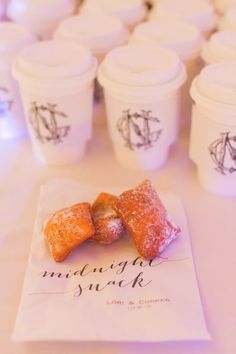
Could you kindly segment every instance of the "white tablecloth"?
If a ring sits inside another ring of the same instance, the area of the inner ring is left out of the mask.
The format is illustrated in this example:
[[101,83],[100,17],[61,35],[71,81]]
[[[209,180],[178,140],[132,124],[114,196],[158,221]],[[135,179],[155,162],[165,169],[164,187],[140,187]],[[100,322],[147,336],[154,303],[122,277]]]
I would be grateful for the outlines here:
[[[110,141],[104,128],[97,126],[94,133],[94,137],[84,158],[78,165],[64,168],[50,168],[42,165],[35,159],[28,139],[12,142],[0,142],[0,186],[1,190],[0,207],[0,278],[1,282],[0,299],[0,354],[35,354],[48,353],[52,354],[79,353],[122,353],[201,354],[236,354],[236,235],[236,198],[223,198],[205,192],[198,184],[195,167],[188,158],[188,138],[181,138],[172,148],[168,161],[163,168],[153,172],[135,172],[123,169],[115,161]],[[56,177],[68,177],[98,186],[104,191],[110,187],[128,188],[135,185],[145,178],[149,178],[162,190],[172,190],[180,195],[186,210],[190,229],[192,246],[196,269],[206,321],[212,338],[211,343],[164,343],[160,344],[110,343],[17,343],[12,342],[10,337],[13,328],[21,293],[30,245],[40,187],[43,182]]]

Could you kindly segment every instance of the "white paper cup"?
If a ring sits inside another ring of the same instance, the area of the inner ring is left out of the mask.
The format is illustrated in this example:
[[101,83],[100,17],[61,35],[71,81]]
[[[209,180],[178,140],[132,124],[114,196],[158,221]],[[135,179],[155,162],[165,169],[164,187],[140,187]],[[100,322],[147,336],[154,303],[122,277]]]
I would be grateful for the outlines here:
[[222,32],[217,32],[212,35],[209,41],[205,42],[203,46],[201,56],[206,65],[221,62],[236,61],[236,31],[220,31]]
[[232,7],[228,8],[220,19],[218,25],[219,30],[224,31],[228,30],[231,31],[236,31],[236,3],[234,7]]
[[27,25],[36,36],[40,39],[46,40],[51,38],[54,30],[62,19],[75,13],[76,9],[76,4],[75,0],[10,0],[7,9],[7,14],[10,19],[15,22],[22,24]]
[[194,80],[191,89],[191,96],[195,102],[193,112],[191,131],[190,148],[190,157],[197,166],[198,176],[199,181],[205,189],[215,194],[232,196],[236,196],[236,62],[234,63],[219,63],[206,66]]
[[13,79],[11,71],[12,65],[19,51],[26,46],[36,41],[36,38],[30,33],[28,29],[20,25],[8,22],[0,22],[0,139],[11,139],[24,137],[27,133],[22,106],[20,95],[17,82]]
[[93,82],[96,75],[97,62],[88,49],[71,43],[67,43],[60,41],[45,41],[29,47],[22,51],[19,56],[13,70],[15,78],[19,81],[22,98],[29,131],[33,146],[36,154],[42,162],[52,165],[63,165],[75,163],[83,157],[86,147],[87,141],[91,138],[92,130],[93,92]]
[[150,19],[155,19],[159,20],[161,18],[172,20],[180,20],[188,22],[198,27],[200,31],[201,31],[205,38],[208,38],[215,29],[217,25],[217,16],[212,5],[206,1],[200,0],[180,0],[176,1],[170,0],[159,0],[156,5],[153,9],[150,14]]
[[106,57],[99,68],[98,79],[104,90],[109,132],[117,160],[125,167],[136,170],[150,170],[158,168],[166,161],[170,146],[176,141],[178,134],[178,124],[180,108],[180,88],[183,84],[186,78],[186,74],[184,66],[176,54],[168,49],[155,46],[155,47],[146,44],[134,45],[130,44],[113,50]]
[[192,103],[189,93],[190,85],[193,79],[200,71],[200,55],[203,38],[201,33],[197,27],[181,21],[171,21],[167,19],[162,19],[158,20],[152,20],[142,23],[136,27],[130,38],[130,42],[138,44],[147,43],[154,45],[161,45],[173,50],[177,53],[186,66],[187,74],[187,80],[183,87],[181,107],[182,112],[181,115],[181,128],[189,127],[190,123]]
[[128,29],[132,31],[135,26],[139,23],[145,19],[147,11],[143,0],[85,0],[82,5],[80,9],[80,13],[93,14],[102,13],[111,15],[120,19]]
[[112,49],[125,43],[128,37],[128,32],[120,20],[111,16],[107,16],[102,14],[94,14],[90,15],[84,14],[80,14],[64,19],[59,25],[54,34],[54,38],[62,40],[71,41],[75,43],[84,45],[90,49],[93,55],[95,55],[99,63],[103,60],[106,54]]

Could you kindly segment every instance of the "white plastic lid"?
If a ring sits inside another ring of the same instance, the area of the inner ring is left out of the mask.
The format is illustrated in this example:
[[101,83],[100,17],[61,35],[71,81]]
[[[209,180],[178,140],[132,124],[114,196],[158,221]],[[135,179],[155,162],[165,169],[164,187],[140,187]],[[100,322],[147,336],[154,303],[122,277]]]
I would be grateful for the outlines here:
[[27,76],[37,78],[35,77],[48,79],[53,78],[57,79],[75,77],[87,73],[94,65],[94,59],[91,53],[87,48],[70,43],[67,43],[63,41],[44,41],[32,45],[22,50],[18,56],[16,64],[17,70]]
[[25,16],[26,13],[32,16],[38,15],[39,16],[43,15],[46,17],[60,17],[63,13],[63,15],[72,14],[76,9],[75,1],[71,0],[10,0],[7,9],[7,13],[9,18],[14,19],[20,16]]
[[[235,110],[236,104],[236,63],[229,62],[225,63],[219,63],[206,66],[195,79],[191,91],[192,98],[197,101],[207,99],[211,101],[211,107],[215,101],[215,103],[233,105]],[[236,124],[236,117],[235,122]]]
[[101,14],[93,15],[81,14],[67,18],[60,23],[54,35],[55,38],[60,39],[66,39],[75,41],[76,43],[80,43],[90,48],[93,53],[101,52],[105,52],[116,46],[120,45],[124,43],[126,39],[128,34],[122,22],[116,18],[110,16],[106,16]]
[[103,13],[112,15],[119,18],[126,26],[132,26],[139,22],[143,20],[146,14],[146,9],[143,0],[86,0],[82,6],[80,11],[84,13],[98,13],[99,11]]
[[[123,85],[137,87],[146,87],[155,86],[172,82],[176,80],[178,81],[177,86],[181,85],[185,79],[184,75],[181,76],[182,70],[182,64],[176,53],[165,48],[145,44],[141,45],[130,44],[115,49],[108,53],[108,54],[100,67],[99,76],[102,84],[107,80],[113,82]],[[105,76],[105,81],[103,79]]]
[[27,45],[33,43],[36,39],[34,35],[29,31],[29,29],[21,25],[10,22],[0,22],[0,53],[10,52],[13,51],[17,51]]
[[170,0],[159,0],[157,4],[154,8],[151,13],[151,18],[156,18],[165,17],[178,20],[185,20],[197,26],[202,32],[206,32],[212,30],[216,27],[217,23],[217,17],[214,11],[214,7],[209,3],[205,1],[201,0],[180,0],[176,1]]
[[234,31],[224,31],[220,32],[217,32],[212,35],[209,41],[204,43],[202,50],[202,57],[204,61],[208,64],[220,62],[231,61],[236,61],[236,32]]
[[220,30],[236,30],[236,1],[235,3],[235,7],[234,7],[227,9],[223,16],[220,18],[219,22],[219,26],[218,26]]
[[131,42],[138,43],[146,42],[156,44],[162,45],[171,49],[178,53],[178,54],[182,60],[189,59],[195,57],[199,55],[203,39],[201,33],[197,27],[190,24],[179,21],[171,21],[167,19],[148,21],[138,25],[135,29],[131,37]]

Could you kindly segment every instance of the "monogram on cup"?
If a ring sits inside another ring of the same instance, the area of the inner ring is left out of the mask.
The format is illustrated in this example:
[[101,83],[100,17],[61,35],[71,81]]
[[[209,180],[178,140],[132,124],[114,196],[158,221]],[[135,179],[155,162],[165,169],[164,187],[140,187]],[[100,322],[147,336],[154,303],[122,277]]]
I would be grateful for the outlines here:
[[211,143],[209,147],[208,147],[210,154],[211,158],[216,166],[215,169],[217,171],[222,175],[231,174],[235,172],[236,172],[236,135],[233,135],[229,132],[222,132],[224,133],[220,133],[220,137]]
[[158,128],[160,124],[160,120],[158,118],[151,116],[152,110],[142,110],[138,112],[131,113],[131,109],[126,109],[128,110],[123,110],[121,117],[118,119],[117,126],[118,131],[121,135],[125,142],[125,146],[132,150],[139,149],[144,149],[146,150],[153,147],[154,143],[157,142],[162,132],[162,129]]
[[59,125],[60,120],[67,119],[67,115],[63,112],[57,110],[57,104],[45,103],[47,104],[39,104],[35,101],[32,101],[30,107],[29,116],[30,122],[35,133],[37,139],[42,143],[52,142],[56,144],[63,142],[64,138],[68,136],[70,129],[70,125]]
[[8,96],[10,96],[10,94],[9,90],[5,87],[0,87],[0,118],[1,118],[5,117],[12,108],[14,100]]

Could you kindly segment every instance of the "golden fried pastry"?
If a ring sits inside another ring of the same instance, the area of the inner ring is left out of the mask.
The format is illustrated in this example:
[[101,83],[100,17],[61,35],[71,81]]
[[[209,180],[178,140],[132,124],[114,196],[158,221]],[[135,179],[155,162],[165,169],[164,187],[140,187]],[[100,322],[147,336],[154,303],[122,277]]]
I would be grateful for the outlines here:
[[44,235],[48,242],[50,251],[54,259],[59,262],[64,260],[67,255],[76,247],[89,238],[95,233],[95,231],[91,216],[91,207],[89,203],[81,203],[60,210],[54,213],[48,221],[45,226],[43,231]]
[[123,224],[117,214],[113,208],[113,205],[117,197],[113,195],[104,192],[99,194],[92,206],[92,215],[95,228],[95,233],[91,240],[100,243],[105,244],[109,244],[116,240],[120,238],[124,230]]
[[124,225],[134,240],[137,249],[141,256],[147,259],[152,259],[165,249],[168,244],[180,234],[180,228],[173,223],[157,193],[152,184],[149,180],[146,180],[136,187],[136,188],[126,191],[120,195],[114,203],[114,207],[117,213],[120,217]]

